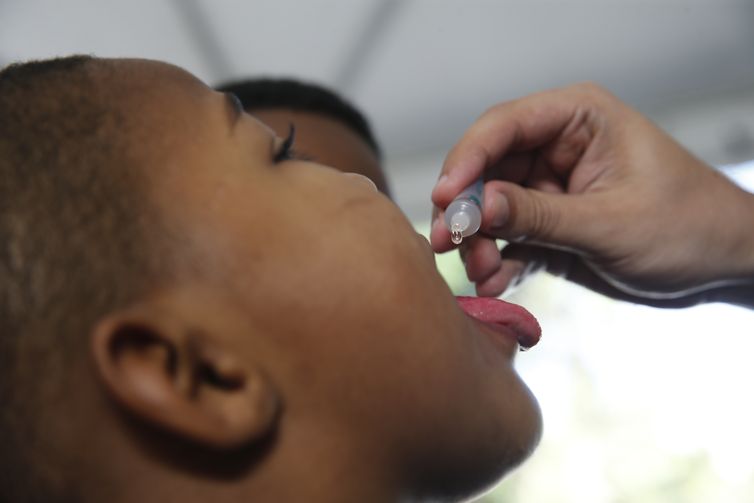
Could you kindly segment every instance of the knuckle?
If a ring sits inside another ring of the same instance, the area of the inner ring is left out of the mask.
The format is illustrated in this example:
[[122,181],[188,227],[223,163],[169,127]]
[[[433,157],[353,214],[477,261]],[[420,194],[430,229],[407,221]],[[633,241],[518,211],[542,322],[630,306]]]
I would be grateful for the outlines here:
[[504,110],[508,107],[508,102],[500,102],[486,108],[484,112],[482,113],[480,117],[487,118],[497,115],[500,112]]
[[596,95],[602,95],[607,92],[605,88],[599,84],[593,81],[583,81],[575,86],[579,91],[587,94]]
[[617,101],[617,99],[613,93],[603,86],[593,81],[586,81],[578,84],[574,87],[577,93],[596,103],[600,103],[604,104]]
[[581,81],[566,88],[566,93],[572,98],[576,98],[581,102],[587,99],[593,99],[601,95],[604,91],[600,85],[592,81]]
[[530,214],[529,237],[540,238],[550,236],[559,224],[559,217],[557,212],[553,210],[551,203],[546,199],[533,197]]

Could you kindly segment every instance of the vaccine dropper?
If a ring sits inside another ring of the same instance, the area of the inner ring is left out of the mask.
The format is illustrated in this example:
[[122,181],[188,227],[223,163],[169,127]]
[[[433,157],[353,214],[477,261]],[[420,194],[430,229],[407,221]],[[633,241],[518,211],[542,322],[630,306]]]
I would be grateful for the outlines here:
[[474,182],[462,191],[450,204],[446,209],[445,214],[445,222],[447,227],[451,233],[451,239],[454,244],[460,244],[464,238],[472,235],[479,230],[481,223],[481,212],[483,197],[484,180],[481,177]]

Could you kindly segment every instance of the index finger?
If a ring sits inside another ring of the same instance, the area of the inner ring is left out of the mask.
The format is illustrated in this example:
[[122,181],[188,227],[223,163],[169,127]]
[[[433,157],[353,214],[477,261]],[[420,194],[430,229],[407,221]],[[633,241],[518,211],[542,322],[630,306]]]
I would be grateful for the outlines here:
[[432,202],[440,208],[444,208],[466,187],[483,174],[485,170],[499,162],[509,153],[531,150],[546,144],[556,138],[578,114],[583,102],[576,92],[580,86],[543,92],[493,106],[480,116],[451,150],[445,160],[438,183],[432,193]]

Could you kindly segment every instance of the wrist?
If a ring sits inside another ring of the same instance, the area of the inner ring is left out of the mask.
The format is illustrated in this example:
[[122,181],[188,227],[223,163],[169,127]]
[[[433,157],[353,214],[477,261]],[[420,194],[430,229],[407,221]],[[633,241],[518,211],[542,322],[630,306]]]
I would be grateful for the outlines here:
[[740,201],[735,215],[730,215],[733,219],[730,226],[733,230],[732,240],[731,257],[729,264],[731,271],[727,279],[735,283],[741,283],[754,286],[754,195],[737,188]]
[[746,212],[743,216],[743,223],[745,238],[745,242],[742,246],[742,261],[744,265],[744,277],[748,279],[750,284],[754,284],[754,194],[746,193],[745,198],[747,203]]
[[727,197],[720,200],[727,201],[722,212],[723,218],[717,222],[718,230],[726,230],[716,238],[721,238],[723,255],[713,254],[713,260],[719,263],[716,274],[711,277],[710,286],[698,294],[697,300],[702,303],[719,302],[754,308],[754,194],[748,193],[731,183],[732,192],[728,192]]

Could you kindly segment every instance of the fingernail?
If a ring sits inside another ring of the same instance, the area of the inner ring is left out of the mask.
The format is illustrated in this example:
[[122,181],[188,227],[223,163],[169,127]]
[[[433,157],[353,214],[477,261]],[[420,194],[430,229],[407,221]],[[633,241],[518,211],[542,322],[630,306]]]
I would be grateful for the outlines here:
[[490,225],[490,230],[494,232],[502,229],[508,221],[509,215],[509,205],[506,197],[503,194],[497,193],[491,197],[488,208],[493,216]]

